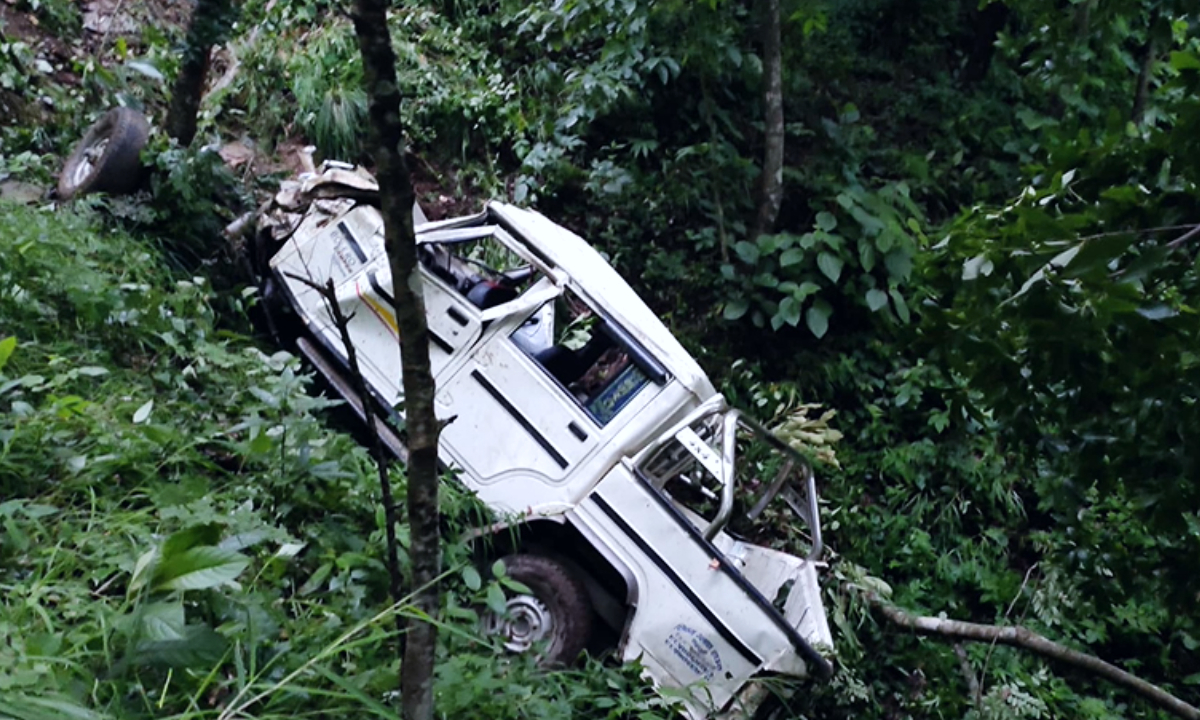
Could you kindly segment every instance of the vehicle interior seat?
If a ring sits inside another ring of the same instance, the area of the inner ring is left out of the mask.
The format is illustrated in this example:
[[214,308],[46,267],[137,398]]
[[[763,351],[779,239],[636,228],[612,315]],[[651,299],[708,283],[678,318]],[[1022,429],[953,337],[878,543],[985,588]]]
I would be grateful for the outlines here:
[[466,293],[466,297],[471,303],[484,310],[515,300],[519,294],[518,290],[491,280],[482,279],[470,286]]

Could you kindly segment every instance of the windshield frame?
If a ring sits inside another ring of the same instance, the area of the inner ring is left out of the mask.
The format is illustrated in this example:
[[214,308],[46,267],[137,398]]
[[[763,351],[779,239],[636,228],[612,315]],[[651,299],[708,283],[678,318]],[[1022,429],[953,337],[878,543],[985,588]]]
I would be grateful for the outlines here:
[[[782,482],[773,483],[747,516],[754,517],[779,494],[789,506],[806,524],[811,538],[811,549],[804,559],[818,561],[823,552],[815,474],[808,458],[769,431],[764,425],[736,409],[729,407],[723,396],[718,395],[706,402],[660,436],[631,460],[640,471],[668,442],[677,441],[712,475],[721,483],[720,505],[716,515],[700,532],[709,542],[727,526],[732,516],[737,486],[737,431],[740,427],[783,454],[804,487],[806,498],[797,498],[795,489]],[[722,445],[720,458],[713,458],[714,451],[693,429],[697,424],[717,416],[721,417]],[[713,472],[719,462],[720,476]]]

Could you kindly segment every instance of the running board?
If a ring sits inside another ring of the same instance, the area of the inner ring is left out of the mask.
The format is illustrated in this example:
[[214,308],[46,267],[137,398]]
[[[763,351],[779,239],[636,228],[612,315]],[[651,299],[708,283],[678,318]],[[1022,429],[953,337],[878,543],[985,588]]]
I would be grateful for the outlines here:
[[[346,371],[328,360],[328,356],[308,339],[302,337],[297,340],[298,348],[302,356],[315,366],[349,405],[361,420],[368,421],[358,394],[346,376]],[[392,428],[375,413],[371,413],[371,417],[379,437],[385,448],[403,463],[407,463],[408,455],[406,445]]]

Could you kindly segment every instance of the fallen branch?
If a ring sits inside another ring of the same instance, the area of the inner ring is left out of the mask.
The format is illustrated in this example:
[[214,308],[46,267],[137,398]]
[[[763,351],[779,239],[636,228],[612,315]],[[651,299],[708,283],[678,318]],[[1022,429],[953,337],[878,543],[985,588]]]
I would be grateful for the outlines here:
[[896,624],[925,634],[954,639],[997,643],[1028,650],[1050,659],[1059,661],[1092,673],[1124,687],[1185,720],[1200,720],[1200,710],[1156,686],[1092,655],[1076,651],[1052,641],[1022,626],[998,626],[913,614],[894,605],[874,592],[864,591],[863,595],[884,617]]

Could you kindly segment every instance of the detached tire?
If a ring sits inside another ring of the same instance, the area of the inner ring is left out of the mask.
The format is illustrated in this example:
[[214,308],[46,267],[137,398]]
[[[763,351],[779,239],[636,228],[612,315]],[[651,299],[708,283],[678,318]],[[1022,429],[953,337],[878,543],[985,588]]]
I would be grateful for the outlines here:
[[506,617],[500,617],[489,611],[483,614],[484,628],[487,633],[504,637],[507,650],[520,653],[535,651],[544,646],[537,658],[542,666],[566,665],[574,662],[585,647],[591,635],[593,612],[586,586],[566,564],[549,557],[532,554],[515,554],[503,558],[506,576],[528,587],[533,594],[520,594],[506,588]]
[[141,179],[142,171],[140,153],[147,143],[150,125],[143,114],[129,108],[118,107],[111,110],[90,127],[67,160],[59,177],[57,192],[59,199],[64,200],[91,192],[126,193],[135,189]]

